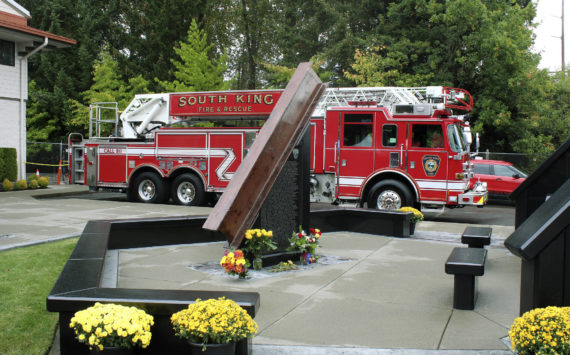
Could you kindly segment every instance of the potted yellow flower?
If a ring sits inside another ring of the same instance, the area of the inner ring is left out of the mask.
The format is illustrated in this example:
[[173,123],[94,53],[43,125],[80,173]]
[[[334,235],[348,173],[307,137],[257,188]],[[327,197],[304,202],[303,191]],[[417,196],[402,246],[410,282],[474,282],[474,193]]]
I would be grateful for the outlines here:
[[537,308],[527,312],[515,319],[510,329],[509,334],[511,342],[511,350],[519,353],[517,354],[570,354],[570,307],[552,307]]
[[412,235],[415,233],[415,229],[416,223],[420,222],[424,220],[424,215],[418,210],[412,207],[407,206],[409,207],[402,207],[397,211],[402,212],[411,213],[413,214],[411,219],[410,220],[410,235]]
[[187,308],[172,315],[171,320],[176,336],[187,340],[192,348],[193,353],[198,353],[200,350],[206,354],[214,352],[217,354],[234,354],[237,342],[252,336],[257,332],[258,328],[257,324],[246,311],[233,301],[222,297],[221,298],[204,300],[197,299],[194,304],[190,304]]
[[146,348],[150,344],[151,338],[151,327],[154,323],[153,317],[142,310],[134,307],[130,307],[113,304],[107,304],[95,303],[95,305],[86,309],[76,312],[70,322],[70,328],[73,328],[79,342],[84,343],[89,346],[92,354],[128,354],[132,353],[132,348],[137,347]]

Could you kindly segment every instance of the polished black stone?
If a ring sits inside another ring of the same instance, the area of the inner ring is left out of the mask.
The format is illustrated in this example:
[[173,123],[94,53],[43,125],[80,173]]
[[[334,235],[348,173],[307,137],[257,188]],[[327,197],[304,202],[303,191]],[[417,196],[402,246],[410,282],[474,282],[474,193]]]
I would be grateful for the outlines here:
[[467,248],[455,247],[445,263],[445,272],[449,274],[465,274],[477,276],[482,276],[484,273],[484,266],[488,250],[479,248]]
[[570,138],[569,138],[547,159],[529,176],[525,180],[519,187],[512,192],[509,198],[514,201],[516,205],[515,226],[517,228],[528,218],[558,189],[570,178]]
[[488,227],[481,227],[467,226],[461,236],[461,243],[466,244],[471,248],[482,248],[486,245],[489,245],[491,241],[492,228]]
[[293,232],[301,225],[305,229],[312,227],[309,211],[309,202],[310,188],[309,184],[310,172],[310,132],[308,124],[300,140],[295,146],[293,153],[289,156],[265,200],[259,212],[259,216],[254,224],[254,228],[262,228],[273,231],[274,241],[277,246],[276,252],[285,252],[290,244],[288,240]]
[[[259,293],[253,292],[205,291],[197,290],[163,290],[104,288],[99,287],[105,256],[107,249],[120,248],[133,248],[181,243],[189,244],[210,241],[225,240],[221,235],[200,229],[205,220],[205,216],[191,217],[158,218],[138,220],[90,221],[53,287],[46,301],[47,310],[60,313],[60,347],[62,355],[89,354],[88,347],[78,342],[68,325],[71,318],[75,312],[93,305],[96,302],[110,302],[135,306],[144,309],[156,319],[152,330],[153,336],[150,348],[144,349],[137,349],[134,354],[186,354],[190,352],[188,344],[174,336],[169,318],[172,314],[182,309],[199,298],[204,299],[224,297],[235,301],[254,317],[260,305]],[[251,342],[246,340],[238,344],[236,354],[251,354]]]
[[347,231],[377,235],[400,237],[409,237],[410,233],[410,225],[411,213],[407,213],[383,211],[373,209],[351,208],[329,208],[327,209],[312,210],[310,215],[312,226],[319,228],[322,232]]
[[554,306],[570,306],[570,274],[567,269],[570,262],[570,179],[569,179],[542,204],[505,240],[505,246],[514,254],[522,258],[520,313],[539,307]]
[[159,246],[170,245],[200,243],[226,240],[221,233],[204,230],[202,226],[208,216],[184,216],[180,217],[155,218],[120,220],[111,222],[111,236],[108,246],[109,249],[122,249]]
[[468,310],[474,309],[477,296],[477,276],[482,276],[484,273],[484,266],[487,254],[487,250],[482,248],[465,248],[455,247],[445,264],[445,272],[449,274],[454,274],[454,289],[453,306],[455,309]]
[[102,270],[104,260],[102,257],[95,259],[69,259],[65,265],[49,295],[67,294],[75,291],[88,289],[97,287],[99,282]]

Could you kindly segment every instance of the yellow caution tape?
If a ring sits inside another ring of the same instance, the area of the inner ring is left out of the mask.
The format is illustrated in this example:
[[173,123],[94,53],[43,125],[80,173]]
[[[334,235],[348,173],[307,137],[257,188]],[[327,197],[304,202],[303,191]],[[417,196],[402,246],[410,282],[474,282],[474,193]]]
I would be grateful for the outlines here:
[[50,164],[38,163],[26,162],[26,164],[32,165],[45,166],[62,167],[63,167],[67,166],[67,162],[63,162],[66,164]]

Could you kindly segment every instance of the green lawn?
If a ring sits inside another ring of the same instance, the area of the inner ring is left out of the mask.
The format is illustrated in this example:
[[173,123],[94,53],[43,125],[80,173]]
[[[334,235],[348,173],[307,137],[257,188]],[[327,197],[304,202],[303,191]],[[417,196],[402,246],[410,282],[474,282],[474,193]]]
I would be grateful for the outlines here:
[[7,355],[35,354],[42,355],[46,353],[51,344],[57,321],[58,314],[46,311],[46,298],[54,284],[78,239],[74,238],[62,241],[21,248],[0,252],[0,354]]

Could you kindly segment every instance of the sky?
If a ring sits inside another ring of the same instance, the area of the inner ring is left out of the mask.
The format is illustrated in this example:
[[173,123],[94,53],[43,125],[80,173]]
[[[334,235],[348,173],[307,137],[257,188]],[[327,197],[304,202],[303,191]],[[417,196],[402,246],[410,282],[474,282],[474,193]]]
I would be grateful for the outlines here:
[[535,19],[539,26],[535,29],[536,36],[534,49],[536,53],[540,53],[542,58],[539,67],[553,71],[559,71],[561,67],[561,43],[562,23],[561,19],[562,7],[562,1],[565,1],[564,5],[565,39],[565,56],[566,68],[569,68],[570,58],[570,2],[565,0],[533,0],[538,4],[537,9],[537,15]]

